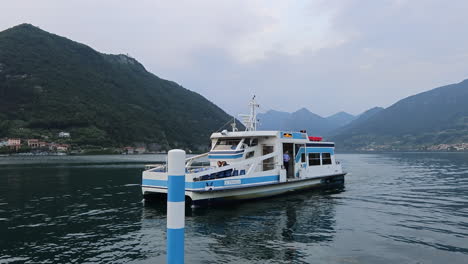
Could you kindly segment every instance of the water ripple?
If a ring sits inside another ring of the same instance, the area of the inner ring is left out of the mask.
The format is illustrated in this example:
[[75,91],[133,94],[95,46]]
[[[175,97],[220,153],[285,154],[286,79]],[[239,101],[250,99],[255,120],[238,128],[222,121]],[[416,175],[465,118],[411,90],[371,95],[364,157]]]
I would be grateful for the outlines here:
[[[221,208],[208,208],[186,212],[186,263],[442,263],[466,263],[468,254],[468,154],[413,153],[396,153],[375,155],[340,155],[343,164],[350,173],[347,178],[345,189],[322,192],[307,192]],[[141,198],[140,179],[142,165],[147,157],[119,157],[117,161],[110,157],[95,157],[56,159],[28,159],[25,165],[18,159],[0,161],[0,228],[0,263],[160,263],[165,261],[166,209],[163,205],[143,203]]]

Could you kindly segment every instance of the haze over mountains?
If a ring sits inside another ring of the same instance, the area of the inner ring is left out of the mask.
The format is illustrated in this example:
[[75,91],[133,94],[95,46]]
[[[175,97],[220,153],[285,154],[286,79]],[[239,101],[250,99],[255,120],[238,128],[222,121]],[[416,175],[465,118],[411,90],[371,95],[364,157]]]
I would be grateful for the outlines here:
[[256,116],[259,120],[259,130],[283,130],[294,131],[307,130],[311,134],[319,136],[326,136],[331,134],[335,130],[348,124],[356,118],[355,116],[344,112],[340,112],[326,118],[311,112],[307,108],[302,108],[292,113],[274,111],[276,110],[270,110],[265,113],[261,113]]
[[324,118],[312,113],[306,109],[302,109],[290,114],[270,110],[266,113],[259,116],[262,129],[269,130],[273,129],[294,130],[307,129],[310,135],[319,135],[336,142],[340,149],[351,150],[423,150],[432,149],[435,145],[446,144],[455,144],[468,143],[468,79],[461,82],[441,87],[405,98],[387,108],[375,107],[355,117],[341,112],[333,116]]

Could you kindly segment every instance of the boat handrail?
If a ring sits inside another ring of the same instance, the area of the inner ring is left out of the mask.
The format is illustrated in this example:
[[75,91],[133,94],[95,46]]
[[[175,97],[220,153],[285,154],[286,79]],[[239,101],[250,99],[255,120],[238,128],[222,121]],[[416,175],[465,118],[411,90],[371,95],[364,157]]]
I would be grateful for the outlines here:
[[[192,157],[186,158],[185,163],[186,161],[186,167],[193,167],[191,165],[194,160],[208,156],[208,153],[204,153]],[[145,165],[145,170],[153,169],[158,168],[160,167],[164,173],[166,171],[167,163],[162,163],[164,164],[151,164]]]
[[165,167],[165,164],[148,164],[146,165],[145,166],[145,170],[147,170],[160,167]]
[[190,169],[193,168],[203,168],[212,167],[216,167],[218,166],[214,166],[206,165],[204,166],[202,165],[198,166],[193,166],[185,167],[189,169],[190,167]]
[[[263,163],[264,160],[274,157],[279,154],[273,152],[268,154],[238,162],[224,166],[220,167],[216,166],[191,166],[191,163],[196,159],[201,158],[208,155],[208,153],[201,154],[187,159],[186,168],[188,170],[192,170],[198,168],[203,168],[212,169],[216,172],[229,169],[240,166],[246,166],[251,167],[255,164],[256,165],[261,165],[265,164],[277,166],[280,163],[274,162]],[[148,169],[159,169],[160,172],[166,172],[167,168],[167,164],[154,164],[152,165],[146,165],[145,168]]]
[[[227,165],[221,167],[215,166],[213,166],[205,167],[215,170],[211,173],[214,173],[225,170],[233,169],[236,167],[244,166],[248,166],[250,168],[246,169],[248,170],[254,165],[262,165],[264,160],[274,157],[279,154],[273,152],[268,154],[253,158]],[[273,163],[275,166],[279,163],[277,162],[273,162],[272,165]]]
[[201,154],[191,157],[190,157],[185,160],[186,164],[186,167],[190,167],[192,163],[194,160],[202,158],[208,156],[209,152]]

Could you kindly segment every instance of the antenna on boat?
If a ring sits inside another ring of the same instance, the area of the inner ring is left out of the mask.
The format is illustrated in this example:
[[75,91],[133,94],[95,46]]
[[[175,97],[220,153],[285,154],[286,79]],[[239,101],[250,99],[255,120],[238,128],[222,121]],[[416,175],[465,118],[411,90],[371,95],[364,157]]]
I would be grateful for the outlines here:
[[238,116],[242,118],[242,122],[245,124],[246,128],[246,131],[256,131],[258,121],[256,117],[256,108],[260,106],[256,103],[255,98],[256,96],[254,95],[250,101],[249,104],[250,111],[250,115],[240,115]]
[[236,126],[236,120],[234,116],[233,119],[233,123],[231,123],[232,131],[233,132],[239,131],[238,130]]

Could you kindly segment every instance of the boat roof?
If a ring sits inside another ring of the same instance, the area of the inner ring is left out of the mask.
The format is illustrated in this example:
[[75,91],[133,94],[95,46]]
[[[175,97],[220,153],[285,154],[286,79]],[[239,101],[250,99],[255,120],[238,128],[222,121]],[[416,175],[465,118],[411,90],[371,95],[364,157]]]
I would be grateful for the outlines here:
[[280,132],[280,131],[234,131],[230,131],[220,133],[222,132],[213,133],[210,138],[212,139],[215,138],[228,138],[245,137],[249,137],[268,136],[278,136]]
[[[286,139],[297,139],[308,140],[308,134],[303,132],[283,131],[227,131],[217,132],[212,134],[210,138],[212,139],[217,138],[235,138],[256,137],[276,137]],[[315,141],[310,142],[327,143],[331,143],[333,142]]]

